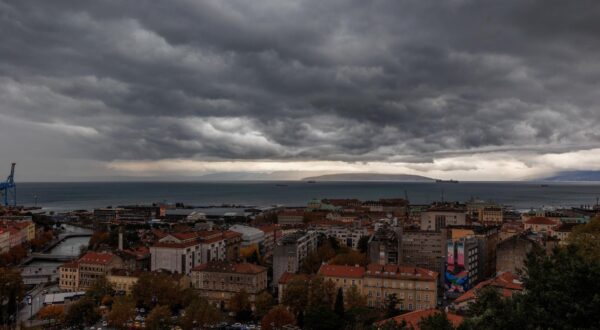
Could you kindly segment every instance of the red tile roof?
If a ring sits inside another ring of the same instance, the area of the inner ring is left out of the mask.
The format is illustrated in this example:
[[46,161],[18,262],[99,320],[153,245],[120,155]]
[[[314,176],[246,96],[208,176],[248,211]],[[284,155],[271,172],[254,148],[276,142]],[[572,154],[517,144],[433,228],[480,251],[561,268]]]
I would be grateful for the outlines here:
[[70,268],[74,269],[78,268],[79,265],[78,261],[71,261],[66,263],[65,263],[60,266],[62,268]]
[[438,276],[438,273],[427,269],[418,267],[389,264],[385,265],[375,264],[369,264],[366,271],[365,276],[372,277],[383,277],[404,278],[408,278],[428,280],[437,280]]
[[104,265],[109,263],[114,256],[112,253],[102,253],[92,252],[88,252],[78,260],[81,263],[85,263],[102,264]]
[[549,225],[553,225],[557,224],[557,222],[545,217],[532,217],[530,218],[523,223],[528,224]]
[[198,265],[192,269],[192,271],[203,272],[233,273],[240,274],[257,274],[266,271],[266,268],[258,265],[247,263],[233,263],[222,261],[216,261]]
[[494,278],[481,282],[474,287],[470,290],[466,292],[455,300],[454,303],[461,303],[472,300],[476,299],[477,293],[479,291],[485,287],[490,286],[495,287],[499,289],[501,294],[505,297],[510,297],[513,293],[523,291],[524,288],[522,283],[521,283],[516,275],[510,272],[505,272],[500,274]]
[[337,265],[332,265],[322,264],[318,272],[321,276],[336,277],[359,278],[363,278],[366,270],[362,267],[357,266]]
[[[405,321],[409,329],[420,330],[420,323],[422,319],[438,314],[441,311],[431,308],[433,309],[421,310],[415,311],[404,314],[382,321],[378,322],[378,325],[382,325],[390,321],[395,321],[398,325]],[[462,323],[464,319],[463,317],[452,313],[445,314],[454,327],[458,327]]]

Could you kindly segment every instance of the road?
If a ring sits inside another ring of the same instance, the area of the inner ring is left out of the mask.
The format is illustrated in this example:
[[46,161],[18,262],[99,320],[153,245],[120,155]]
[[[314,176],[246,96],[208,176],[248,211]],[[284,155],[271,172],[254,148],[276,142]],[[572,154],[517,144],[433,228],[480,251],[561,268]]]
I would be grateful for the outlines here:
[[56,286],[45,287],[44,289],[43,285],[39,285],[25,295],[31,295],[31,305],[27,304],[20,310],[19,315],[19,320],[23,321],[27,326],[38,325],[39,321],[36,320],[32,322],[30,319],[43,307],[44,297],[45,296],[42,292],[45,290],[50,290]]

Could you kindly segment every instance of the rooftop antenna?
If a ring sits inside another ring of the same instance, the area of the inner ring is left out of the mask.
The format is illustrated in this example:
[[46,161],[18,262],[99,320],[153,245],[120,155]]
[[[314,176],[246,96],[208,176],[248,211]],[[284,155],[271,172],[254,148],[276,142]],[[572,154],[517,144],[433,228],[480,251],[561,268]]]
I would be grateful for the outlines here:
[[442,189],[441,192],[441,202],[444,203],[444,189]]

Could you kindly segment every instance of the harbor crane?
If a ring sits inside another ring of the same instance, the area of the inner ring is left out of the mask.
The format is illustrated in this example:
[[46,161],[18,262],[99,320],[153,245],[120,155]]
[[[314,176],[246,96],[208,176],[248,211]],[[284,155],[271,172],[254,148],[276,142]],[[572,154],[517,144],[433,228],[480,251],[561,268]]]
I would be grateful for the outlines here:
[[16,163],[11,163],[11,169],[10,173],[5,182],[0,182],[0,195],[2,199],[4,206],[11,206],[16,207],[16,185],[14,181],[14,172]]

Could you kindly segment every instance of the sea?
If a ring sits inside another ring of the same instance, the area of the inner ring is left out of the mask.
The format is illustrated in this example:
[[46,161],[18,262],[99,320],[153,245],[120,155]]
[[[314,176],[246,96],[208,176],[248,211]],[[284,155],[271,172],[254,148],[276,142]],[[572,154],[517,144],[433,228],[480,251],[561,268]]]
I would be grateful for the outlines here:
[[375,200],[381,198],[408,198],[412,204],[426,204],[435,201],[467,201],[472,198],[493,201],[519,211],[542,208],[577,207],[583,205],[595,205],[600,194],[600,182],[587,183],[575,182],[464,182],[457,183],[419,182],[341,182],[269,181],[252,182],[248,181],[237,181],[233,182],[67,182],[37,183],[17,183],[18,205],[38,206],[48,211],[63,211],[123,205],[161,203],[183,203],[190,206],[202,207],[229,204],[258,207],[265,207],[277,205],[292,206],[305,206],[311,199],[336,198],[356,198],[362,200]]

